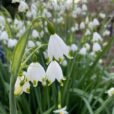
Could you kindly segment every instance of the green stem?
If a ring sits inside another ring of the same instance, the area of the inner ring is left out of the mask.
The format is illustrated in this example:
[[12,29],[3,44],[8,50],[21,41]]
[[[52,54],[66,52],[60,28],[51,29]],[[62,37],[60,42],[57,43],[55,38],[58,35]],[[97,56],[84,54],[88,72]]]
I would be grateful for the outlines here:
[[32,55],[36,52],[41,48],[47,46],[47,44],[42,44],[42,45],[37,47],[29,56],[25,59],[21,65],[21,67],[25,67],[24,66],[28,60],[32,57]]
[[16,104],[14,94],[14,82],[15,82],[13,77],[12,75],[10,82],[10,86],[9,99],[10,110],[10,114],[17,114],[16,108]]
[[47,84],[46,87],[46,94],[47,98],[48,108],[50,107],[50,103],[49,96],[49,89]]
[[58,88],[58,108],[59,110],[62,106],[61,105],[61,94],[60,85]]

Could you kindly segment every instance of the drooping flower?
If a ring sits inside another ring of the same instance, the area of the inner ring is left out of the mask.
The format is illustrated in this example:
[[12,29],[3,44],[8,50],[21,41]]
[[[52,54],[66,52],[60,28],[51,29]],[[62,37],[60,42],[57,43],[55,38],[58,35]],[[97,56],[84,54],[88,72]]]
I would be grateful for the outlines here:
[[64,80],[63,74],[62,70],[60,66],[56,61],[52,61],[49,65],[46,72],[46,77],[49,82],[49,84],[52,84],[56,79],[58,82],[62,82],[60,81]]
[[5,31],[3,31],[0,35],[0,41],[3,40],[3,41],[7,41],[8,39],[8,33]]
[[68,114],[67,110],[66,112],[67,107],[65,106],[66,107],[53,111],[53,112],[57,114]]
[[8,46],[9,48],[13,48],[17,43],[17,40],[15,39],[8,39]]
[[79,52],[80,55],[84,55],[84,57],[87,53],[87,49],[84,47],[82,47]]
[[63,60],[62,65],[62,66],[66,67],[68,63],[67,60]]
[[38,31],[34,29],[32,32],[32,37],[34,38],[38,38],[39,36],[39,35]]
[[102,41],[103,40],[100,34],[96,32],[93,33],[93,37],[92,41],[95,42]]
[[21,1],[19,0],[12,0],[12,3],[19,3]]
[[70,49],[64,42],[57,34],[54,34],[50,36],[48,47],[48,56],[50,61],[52,61],[54,57],[56,60],[63,60],[64,56],[64,55],[68,57],[69,58],[71,57],[69,55]]
[[99,17],[103,19],[107,16],[103,13],[99,13]]
[[100,24],[97,18],[94,18],[93,23],[94,26],[99,26]]
[[103,33],[103,36],[109,36],[110,35],[110,31],[109,30],[105,30]]
[[94,43],[93,46],[93,51],[96,52],[103,50],[102,49],[99,43]]
[[30,93],[30,84],[28,80],[27,80],[25,76],[18,76],[15,84],[14,95],[17,95],[15,96],[20,95],[24,92],[27,93]]
[[37,62],[35,63],[31,63],[28,68],[27,71],[27,75],[29,79],[33,84],[34,88],[35,86],[36,88],[38,81],[40,82],[44,82],[42,81],[44,80],[46,75],[45,72],[44,68]]
[[27,47],[30,48],[31,48],[35,47],[35,43],[31,40],[29,40],[28,43]]
[[110,88],[106,93],[110,96],[108,97],[114,96],[114,87]]
[[26,2],[24,1],[20,1],[20,4],[18,8],[19,12],[26,12],[24,11],[28,10],[28,6]]
[[74,52],[78,50],[78,48],[76,44],[72,44],[70,48],[72,52]]
[[85,46],[86,50],[90,50],[90,44],[89,43],[85,43],[84,48]]
[[82,7],[82,11],[87,11],[88,9],[86,4],[83,4]]
[[81,30],[85,29],[85,23],[83,22],[80,23],[80,28]]

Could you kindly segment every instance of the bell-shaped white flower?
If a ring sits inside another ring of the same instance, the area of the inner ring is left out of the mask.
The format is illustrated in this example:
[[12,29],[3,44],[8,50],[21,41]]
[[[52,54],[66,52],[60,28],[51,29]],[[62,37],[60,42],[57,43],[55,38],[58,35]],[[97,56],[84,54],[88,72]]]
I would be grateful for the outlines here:
[[87,54],[87,50],[86,47],[82,47],[79,52],[79,54],[85,56]]
[[64,107],[64,108],[53,111],[54,113],[59,114],[68,114],[68,112],[66,110],[67,107]]
[[62,66],[66,67],[68,63],[67,60],[63,60],[62,65]]
[[99,26],[100,24],[97,18],[94,18],[93,23],[94,26]]
[[84,48],[85,46],[86,50],[88,50],[89,52],[90,48],[90,44],[89,43],[85,43]]
[[23,90],[22,88],[23,92],[28,93],[30,93],[30,83],[27,81],[26,81],[23,86]]
[[34,29],[32,32],[32,37],[34,38],[38,38],[39,36],[39,35],[38,31]]
[[86,4],[83,4],[82,7],[82,11],[87,11],[88,9]]
[[99,13],[99,17],[103,19],[106,17],[105,13]]
[[110,35],[110,31],[109,30],[105,30],[103,33],[103,36],[109,36]]
[[25,12],[28,8],[28,6],[26,2],[24,1],[20,1],[20,4],[18,8],[19,12]]
[[49,40],[48,49],[48,56],[50,61],[52,61],[54,57],[56,60],[63,60],[64,56],[64,55],[68,57],[70,57],[69,54],[70,49],[64,42],[57,34],[53,34],[55,35],[51,35]]
[[5,31],[3,31],[0,35],[0,41],[3,40],[3,41],[7,41],[8,39],[8,33]]
[[31,63],[28,68],[27,71],[27,75],[29,79],[33,84],[34,88],[35,86],[36,88],[38,81],[43,82],[43,80],[44,80],[46,75],[45,72],[44,68],[38,63],[37,62],[35,63]]
[[85,29],[85,23],[83,22],[80,23],[80,28],[81,30]]
[[21,1],[19,0],[12,0],[12,3],[19,3]]
[[29,40],[28,43],[27,47],[30,48],[31,48],[35,47],[35,43],[31,40]]
[[64,80],[63,74],[62,70],[60,66],[56,61],[52,61],[49,65],[47,69],[46,74],[47,79],[49,82],[49,84],[52,84],[56,79],[58,82],[62,82],[60,81]]
[[100,34],[96,32],[93,33],[93,37],[92,41],[95,42],[102,41],[103,40]]
[[88,28],[85,33],[86,37],[87,36],[91,34],[91,32]]
[[30,84],[26,78],[25,76],[18,76],[15,84],[14,95],[21,95],[24,91],[26,93],[30,93]]
[[9,39],[8,42],[8,47],[11,48],[15,47],[16,43],[17,45],[17,40],[15,39]]
[[98,52],[102,50],[102,49],[99,43],[94,43],[93,46],[93,52]]
[[78,48],[76,44],[72,44],[70,48],[72,52],[74,52],[78,50]]
[[107,93],[109,97],[114,96],[114,87],[110,88],[106,93]]

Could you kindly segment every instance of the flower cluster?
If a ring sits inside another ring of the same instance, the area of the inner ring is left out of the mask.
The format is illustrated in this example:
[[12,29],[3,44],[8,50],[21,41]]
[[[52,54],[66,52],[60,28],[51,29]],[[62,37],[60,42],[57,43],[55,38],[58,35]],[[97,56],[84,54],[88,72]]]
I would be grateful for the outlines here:
[[66,79],[64,78],[62,70],[58,62],[59,62],[59,60],[63,61],[64,57],[65,56],[69,57],[69,53],[70,49],[64,42],[57,34],[53,34],[55,35],[51,35],[49,40],[48,49],[48,55],[50,62],[49,60],[49,64],[46,71],[45,70],[41,64],[37,62],[33,62],[29,65],[26,73],[21,78],[20,76],[18,77],[16,82],[15,85],[15,95],[22,94],[24,92],[29,93],[30,87],[29,81],[30,82],[32,82],[34,87],[36,87],[38,83],[39,82],[40,82],[45,86],[48,81],[48,85],[51,85],[56,79],[62,86],[62,81]]

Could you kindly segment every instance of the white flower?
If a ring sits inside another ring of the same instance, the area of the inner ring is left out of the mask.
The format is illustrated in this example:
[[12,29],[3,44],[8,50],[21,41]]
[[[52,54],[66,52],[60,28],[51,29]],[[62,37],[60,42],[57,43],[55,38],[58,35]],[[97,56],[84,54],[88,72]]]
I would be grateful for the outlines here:
[[37,30],[33,30],[32,33],[32,37],[35,38],[39,37],[39,34]]
[[105,30],[103,33],[103,36],[109,36],[110,35],[110,31],[109,30]]
[[61,114],[68,114],[68,112],[66,110],[67,107],[64,107],[64,108],[53,111],[54,113]]
[[8,33],[5,31],[3,31],[0,35],[0,41],[3,40],[7,41],[8,39]]
[[78,7],[74,10],[76,10],[76,14],[79,15],[82,13],[82,9],[79,7]]
[[62,70],[60,66],[56,61],[52,61],[49,65],[47,69],[46,74],[47,79],[49,82],[49,84],[52,84],[56,79],[58,82],[62,82],[60,81],[64,80],[63,74]]
[[17,40],[15,39],[9,39],[8,42],[8,47],[11,48],[15,47],[16,43],[17,45]]
[[67,60],[63,60],[62,64],[64,67],[67,66],[68,63]]
[[89,17],[86,17],[85,19],[85,23],[88,24],[89,22]]
[[20,0],[12,0],[12,3],[17,3],[18,2],[19,4]]
[[26,81],[23,86],[23,90],[22,88],[23,92],[28,93],[30,93],[30,83],[27,81]]
[[93,25],[96,26],[100,25],[100,24],[97,18],[96,17],[93,21]]
[[5,20],[3,16],[0,16],[0,25],[3,29],[4,28],[5,22]]
[[101,51],[102,50],[100,44],[98,43],[94,43],[93,46],[93,51],[96,52]]
[[93,37],[92,41],[95,42],[102,41],[103,40],[100,34],[96,32],[93,33]]
[[32,16],[32,12],[31,11],[27,11],[26,16],[28,17],[26,18],[31,18]]
[[107,93],[109,97],[114,96],[114,87],[110,88],[106,93]]
[[46,75],[45,72],[44,68],[38,63],[37,62],[35,63],[31,63],[28,68],[27,71],[27,76],[28,76],[30,81],[33,83],[34,87],[36,87],[38,82],[38,81],[43,82],[43,80],[44,80]]
[[28,8],[28,6],[26,2],[22,1],[20,1],[20,4],[18,8],[19,12],[25,12]]
[[103,19],[107,16],[103,13],[100,13],[99,16]]
[[78,48],[76,44],[72,44],[70,48],[72,52],[73,51],[74,52],[78,50]]
[[82,22],[80,24],[80,29],[83,29],[81,30],[85,29],[85,24],[86,23]]
[[86,55],[87,53],[87,51],[85,47],[84,47],[80,49],[79,53],[82,55]]
[[15,84],[14,94],[17,95],[21,95],[24,91],[26,93],[30,93],[30,83],[27,81],[25,76],[18,76]]
[[28,42],[28,48],[30,48],[35,47],[35,43],[31,40],[29,41]]
[[90,50],[90,44],[87,43],[84,45],[87,50]]
[[88,9],[86,4],[83,4],[82,7],[82,11],[87,11],[87,9]]
[[49,40],[48,49],[48,56],[51,62],[53,59],[54,58],[57,60],[62,60],[64,57],[64,55],[68,57],[69,57],[69,53],[70,49],[64,42],[57,34],[53,34],[55,35],[51,35]]
[[85,33],[85,35],[90,35],[91,33],[89,29],[87,29]]
[[88,25],[91,30],[94,28],[93,22],[89,22]]

